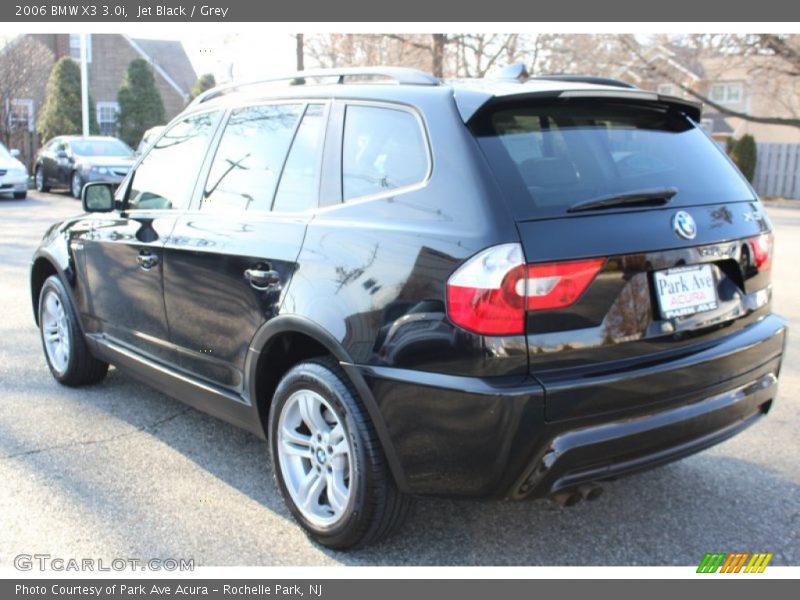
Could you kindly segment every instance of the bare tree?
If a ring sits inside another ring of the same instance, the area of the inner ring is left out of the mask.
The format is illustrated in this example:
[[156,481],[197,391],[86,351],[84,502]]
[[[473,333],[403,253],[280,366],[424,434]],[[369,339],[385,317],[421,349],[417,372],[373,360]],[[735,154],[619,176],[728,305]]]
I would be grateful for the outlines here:
[[756,46],[766,50],[770,50],[774,55],[782,60],[783,64],[775,68],[786,74],[796,77],[800,76],[800,35],[788,36],[773,34],[758,34],[756,41]]
[[[532,75],[560,74],[582,74],[614,77],[626,71],[649,83],[671,82],[688,95],[701,101],[725,116],[736,117],[752,122],[800,127],[800,36],[772,34],[732,35],[655,36],[644,42],[632,34],[502,34],[439,33],[435,34],[374,34],[366,35],[346,34],[306,36],[307,56],[321,66],[358,66],[382,64],[394,64],[430,70],[439,77],[482,77],[498,67],[515,62],[523,62]],[[720,63],[721,72],[729,72],[732,66],[746,70],[760,94],[770,96],[770,114],[754,114],[714,101],[708,90],[694,82],[688,82],[674,69],[652,58],[655,51],[671,45],[680,62],[711,58]]]
[[297,71],[304,71],[304,34],[300,33],[295,34],[296,44],[296,67]]
[[[673,43],[679,45],[684,55],[693,55],[696,60],[705,57],[714,57],[719,64],[718,72],[725,72],[737,67],[747,74],[748,78],[757,81],[760,93],[770,95],[773,105],[782,107],[785,114],[755,114],[733,108],[712,99],[708,91],[688,82],[666,64],[654,57],[653,48],[639,44],[633,36],[620,36],[620,42],[625,45],[636,60],[636,67],[647,79],[671,82],[687,94],[724,115],[755,123],[800,127],[800,116],[797,112],[797,102],[800,97],[800,36],[788,36],[773,34],[727,35],[698,35],[680,38]],[[788,85],[795,89],[786,89]]]
[[45,87],[50,70],[53,64],[53,55],[43,44],[27,36],[19,36],[9,41],[0,51],[0,134],[5,144],[9,144],[13,133],[18,126],[15,117],[19,107],[18,100],[32,100],[35,106],[40,105],[42,91]]
[[305,41],[306,56],[320,67],[359,66],[370,66],[384,64],[391,64],[423,69],[432,69],[431,37],[424,35],[412,35],[404,36],[392,34],[328,34],[306,36]]
[[445,46],[448,41],[447,35],[442,33],[436,33],[431,35],[432,41],[431,45],[432,63],[432,71],[434,76],[439,77],[444,77],[444,62]]
[[510,62],[519,56],[518,48],[520,34],[455,34],[436,33],[432,34],[341,34],[306,36],[307,55],[320,66],[327,67],[393,64],[428,70],[438,77],[481,77],[493,68]]
[[436,33],[429,36],[402,35],[394,34],[387,36],[395,41],[399,42],[403,45],[412,47],[430,56],[430,69],[434,76],[444,78],[445,53],[447,44],[453,40],[446,34],[440,33]]
[[453,45],[451,60],[453,64],[451,70],[454,75],[461,77],[483,77],[494,68],[515,62],[520,59],[519,50],[520,34],[481,34],[462,34],[452,36],[451,41]]

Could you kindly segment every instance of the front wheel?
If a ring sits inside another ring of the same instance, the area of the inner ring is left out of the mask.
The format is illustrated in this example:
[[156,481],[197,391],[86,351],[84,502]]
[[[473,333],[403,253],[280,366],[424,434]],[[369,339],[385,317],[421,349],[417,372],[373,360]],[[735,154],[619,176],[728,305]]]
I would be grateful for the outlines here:
[[49,187],[46,182],[45,175],[42,167],[40,166],[36,168],[34,177],[35,183],[35,187],[38,192],[48,192],[50,188]]
[[47,364],[54,378],[62,384],[70,386],[78,386],[95,383],[103,379],[108,371],[108,364],[98,360],[91,355],[79,326],[76,313],[66,289],[57,275],[48,277],[41,289],[38,309],[40,334]]
[[331,359],[317,359],[298,364],[284,376],[274,396],[269,419],[270,446],[275,477],[284,499],[293,515],[315,541],[335,549],[349,549],[377,542],[398,528],[407,517],[412,500],[397,489],[371,421],[337,362]]
[[83,182],[81,178],[79,173],[77,171],[72,173],[71,180],[71,192],[74,198],[78,199],[82,198],[81,197],[83,186]]

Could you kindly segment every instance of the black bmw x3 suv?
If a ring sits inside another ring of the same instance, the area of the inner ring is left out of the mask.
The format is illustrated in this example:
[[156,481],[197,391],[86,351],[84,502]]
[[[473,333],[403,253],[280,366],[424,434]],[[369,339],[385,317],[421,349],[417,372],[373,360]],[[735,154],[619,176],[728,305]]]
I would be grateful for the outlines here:
[[199,97],[161,133],[116,190],[91,182],[83,193],[84,214],[50,227],[32,261],[32,304],[49,367],[56,380],[71,387],[99,382],[110,364],[189,404],[268,439],[277,484],[296,519],[320,544],[348,549],[379,540],[402,524],[414,495],[517,499],[553,497],[565,504],[596,495],[599,483],[689,455],[737,434],[767,413],[775,396],[787,325],[771,312],[772,228],[753,189],[699,125],[701,107],[687,100],[636,89],[622,82],[588,77],[531,77],[508,71],[493,79],[444,83],[422,72],[394,67],[297,73],[285,80],[217,88]]

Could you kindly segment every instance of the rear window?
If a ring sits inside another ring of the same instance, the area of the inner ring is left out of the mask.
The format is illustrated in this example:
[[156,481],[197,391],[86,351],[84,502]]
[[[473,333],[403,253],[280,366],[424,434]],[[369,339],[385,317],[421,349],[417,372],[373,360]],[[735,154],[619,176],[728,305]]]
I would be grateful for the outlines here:
[[115,139],[85,139],[71,142],[71,146],[74,153],[80,156],[99,156],[122,157],[133,157],[133,150],[122,141]]
[[600,198],[649,190],[673,188],[678,190],[669,206],[752,200],[753,195],[748,185],[712,140],[679,111],[664,104],[572,99],[544,104],[504,105],[480,116],[471,127],[507,195],[517,207],[520,217],[563,216],[570,206]]

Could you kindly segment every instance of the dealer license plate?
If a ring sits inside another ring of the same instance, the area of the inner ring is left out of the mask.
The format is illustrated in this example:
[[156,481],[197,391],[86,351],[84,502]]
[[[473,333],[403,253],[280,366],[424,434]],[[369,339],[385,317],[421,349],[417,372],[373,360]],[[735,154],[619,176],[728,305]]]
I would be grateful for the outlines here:
[[696,265],[654,272],[656,292],[662,315],[666,318],[682,317],[717,308],[718,303],[714,273],[711,265]]

